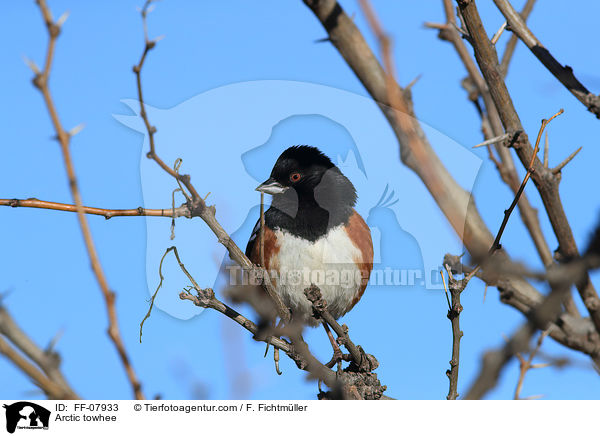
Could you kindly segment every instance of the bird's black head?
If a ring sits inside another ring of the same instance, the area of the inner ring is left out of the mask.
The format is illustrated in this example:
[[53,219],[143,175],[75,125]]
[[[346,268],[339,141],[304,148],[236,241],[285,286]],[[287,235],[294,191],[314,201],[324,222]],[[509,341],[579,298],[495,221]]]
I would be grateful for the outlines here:
[[352,184],[331,161],[328,157],[315,147],[302,145],[291,147],[284,151],[277,160],[274,166],[269,179],[260,185],[256,190],[273,195],[272,206],[288,215],[295,221],[294,226],[301,222],[305,225],[329,228],[342,223],[349,217],[357,198],[355,189]]

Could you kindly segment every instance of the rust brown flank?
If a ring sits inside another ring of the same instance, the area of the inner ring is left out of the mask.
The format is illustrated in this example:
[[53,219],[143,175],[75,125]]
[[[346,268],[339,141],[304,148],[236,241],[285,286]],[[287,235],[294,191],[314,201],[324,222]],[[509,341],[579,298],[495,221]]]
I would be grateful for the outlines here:
[[345,311],[347,312],[352,309],[360,299],[364,293],[368,283],[373,266],[373,246],[371,237],[371,233],[369,228],[361,216],[355,211],[350,217],[345,229],[350,239],[359,250],[362,256],[355,261],[361,272],[362,277],[361,286],[354,298]]
[[[272,230],[265,226],[264,237],[264,255],[265,263],[264,268],[270,271],[271,266],[276,269],[278,268],[278,265],[271,265],[271,260],[273,256],[279,252],[280,248],[275,234]],[[260,253],[260,235],[257,235],[257,237],[252,248],[250,259],[253,263],[259,265],[261,264]]]

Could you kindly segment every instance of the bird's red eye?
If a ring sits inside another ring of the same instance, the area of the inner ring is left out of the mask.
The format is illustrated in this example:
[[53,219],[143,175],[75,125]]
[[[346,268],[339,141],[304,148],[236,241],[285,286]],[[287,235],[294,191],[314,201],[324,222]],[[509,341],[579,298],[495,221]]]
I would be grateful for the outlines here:
[[300,173],[296,172],[293,172],[290,176],[290,180],[293,182],[298,182],[301,178],[302,177]]

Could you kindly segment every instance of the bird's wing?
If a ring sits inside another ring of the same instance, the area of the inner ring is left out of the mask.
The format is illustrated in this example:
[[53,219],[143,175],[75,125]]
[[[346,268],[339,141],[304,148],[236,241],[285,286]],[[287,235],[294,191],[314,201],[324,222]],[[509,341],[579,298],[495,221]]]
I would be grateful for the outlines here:
[[254,248],[254,245],[257,240],[259,236],[260,230],[260,219],[258,219],[258,220],[254,227],[249,240],[246,247],[245,253],[248,258],[254,262],[255,262],[255,259],[252,259],[252,252]]

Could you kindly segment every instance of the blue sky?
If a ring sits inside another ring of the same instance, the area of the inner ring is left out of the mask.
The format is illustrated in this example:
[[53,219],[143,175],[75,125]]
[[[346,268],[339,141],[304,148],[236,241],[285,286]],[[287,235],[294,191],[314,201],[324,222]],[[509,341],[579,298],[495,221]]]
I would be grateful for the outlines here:
[[[446,252],[461,253],[462,247],[416,176],[399,163],[397,147],[388,127],[349,68],[329,43],[314,43],[326,33],[302,1],[202,2],[163,0],[149,16],[150,36],[165,35],[148,59],[143,74],[146,99],[158,130],[156,146],[167,162],[183,157],[182,170],[191,174],[196,187],[217,205],[217,216],[243,248],[256,218],[254,186],[265,178],[280,151],[295,143],[311,143],[342,159],[340,166],[359,188],[359,211],[366,218],[388,184],[399,201],[391,214],[371,217],[382,266],[422,257],[425,268],[440,262]],[[263,358],[264,347],[219,313],[200,312],[176,297],[185,282],[171,261],[165,265],[167,279],[152,316],[146,323],[143,344],[138,343],[138,325],[146,311],[149,292],[157,286],[157,260],[172,242],[180,247],[185,262],[201,285],[213,286],[224,254],[201,220],[178,220],[175,241],[169,241],[169,219],[88,217],[111,288],[115,289],[122,333],[147,396],[170,398],[314,398],[317,386],[283,356],[281,377],[275,374],[271,358]],[[93,207],[168,207],[174,183],[143,158],[147,145],[135,115],[136,84],[131,69],[142,49],[142,30],[136,1],[93,2],[49,1],[55,16],[71,11],[58,43],[50,85],[65,128],[85,122],[86,128],[74,138],[71,147],[84,201]],[[130,391],[115,351],[107,337],[104,304],[91,271],[75,215],[61,212],[0,208],[5,248],[0,255],[0,291],[9,310],[36,342],[44,346],[59,332],[63,333],[57,349],[63,357],[63,370],[77,392],[88,399],[130,398]],[[393,38],[399,82],[405,84],[422,74],[413,91],[415,110],[433,145],[461,185],[474,191],[479,209],[491,230],[495,232],[512,197],[482,150],[469,150],[481,140],[478,117],[459,84],[465,73],[450,45],[437,39],[435,31],[423,29],[423,21],[444,21],[441,3],[435,2],[372,2]],[[445,298],[439,290],[420,287],[373,287],[345,319],[354,340],[380,360],[378,374],[392,397],[407,399],[443,399],[452,339]],[[8,3],[0,34],[3,48],[3,169],[0,173],[0,197],[71,201],[60,152],[40,96],[31,84],[31,74],[21,58],[26,56],[41,65],[46,47],[46,32],[34,1]],[[580,145],[584,149],[564,171],[560,194],[579,246],[584,246],[600,211],[600,198],[588,187],[597,184],[599,122],[555,80],[523,46],[518,45],[507,82],[528,135],[536,134],[541,119],[564,107],[565,113],[549,126],[551,165],[555,165]],[[585,13],[551,4],[537,5],[530,20],[532,30],[560,61],[574,67],[576,75],[593,91],[600,90],[599,59],[588,54],[600,5],[588,1]],[[484,304],[482,284],[474,280],[463,295],[461,366],[459,392],[464,393],[477,371],[483,350],[498,345],[522,322],[522,315],[499,303],[496,289],[488,289]],[[544,394],[546,398],[600,398],[600,381],[583,357],[546,340],[544,352],[569,357],[581,363],[565,369],[545,368],[528,373],[522,395]],[[503,245],[510,254],[536,268],[541,265],[517,213],[504,232]],[[38,397],[29,381],[0,357],[0,397],[9,398]],[[513,361],[489,398],[511,398],[519,372]],[[305,333],[317,356],[327,360],[331,351],[321,328]],[[489,2],[481,2],[480,11],[489,34],[494,33],[504,20]],[[356,1],[342,1],[343,6],[374,45]],[[557,246],[546,216],[539,214],[550,248]],[[533,185],[525,189],[532,203],[544,212]],[[378,228],[377,219],[396,218]],[[362,157],[365,171],[359,169],[355,155]],[[504,34],[497,46],[504,47],[509,35]]]

